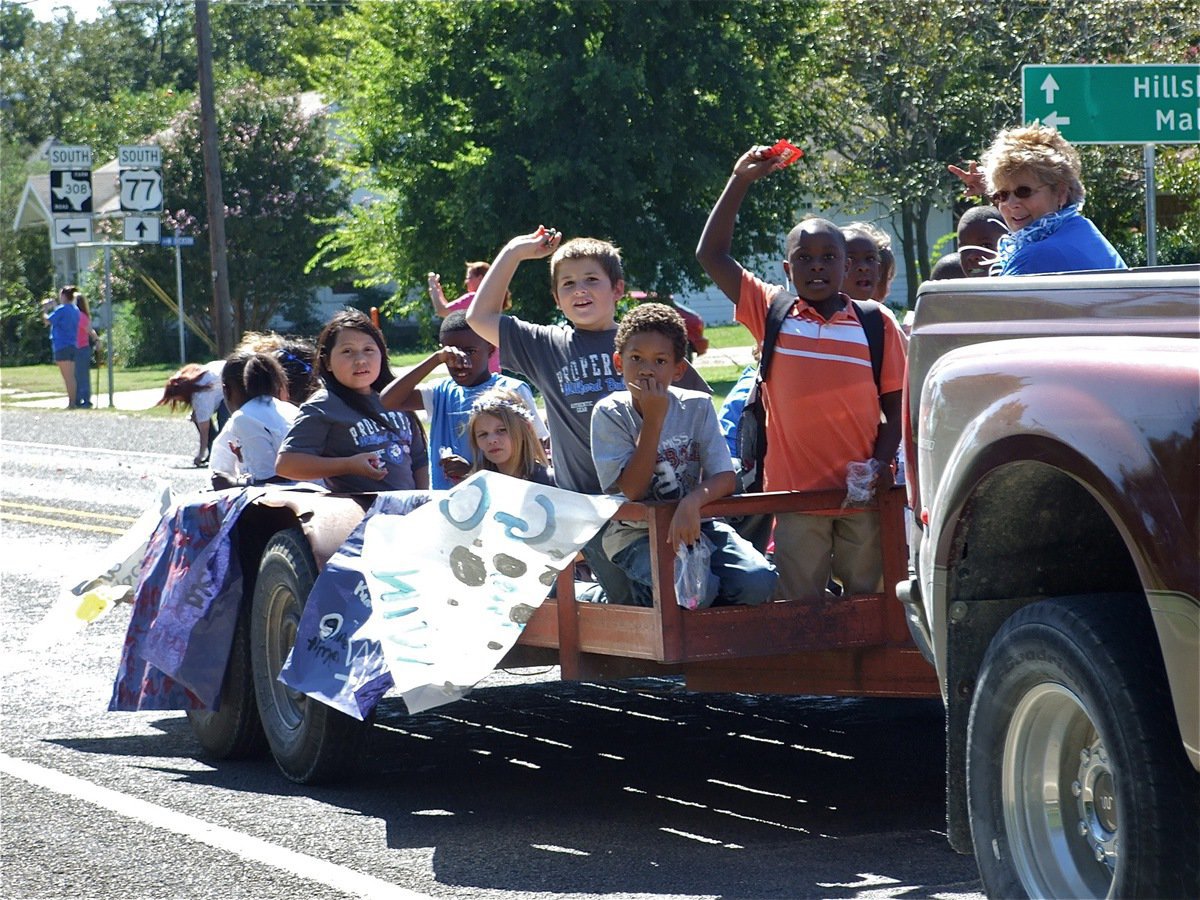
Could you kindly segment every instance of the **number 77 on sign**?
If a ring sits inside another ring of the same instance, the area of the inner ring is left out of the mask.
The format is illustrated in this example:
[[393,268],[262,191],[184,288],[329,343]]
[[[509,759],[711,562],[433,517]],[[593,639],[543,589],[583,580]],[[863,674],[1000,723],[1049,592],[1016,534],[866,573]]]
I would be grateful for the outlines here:
[[161,211],[163,202],[162,177],[161,171],[145,169],[125,169],[120,171],[120,198],[122,211],[138,212]]

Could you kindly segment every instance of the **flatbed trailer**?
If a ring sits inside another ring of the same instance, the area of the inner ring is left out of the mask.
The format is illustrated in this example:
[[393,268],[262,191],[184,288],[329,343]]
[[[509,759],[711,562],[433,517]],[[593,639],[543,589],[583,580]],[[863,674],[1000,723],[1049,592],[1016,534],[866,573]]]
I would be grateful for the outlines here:
[[[675,555],[667,539],[674,503],[625,503],[614,517],[648,522],[654,566],[653,607],[639,607],[578,601],[572,565],[558,575],[556,595],[538,605],[499,667],[559,666],[562,680],[609,680],[648,675],[681,676],[688,691],[915,698],[940,697],[937,675],[913,641],[895,585],[908,578],[904,489],[890,486],[870,505],[880,512],[884,590],[876,594],[775,601],[757,606],[728,606],[686,611],[676,603],[673,573]],[[240,513],[236,537],[245,581],[240,613],[217,710],[188,711],[194,733],[209,756],[228,758],[251,755],[268,746],[285,777],[304,784],[344,776],[369,725],[286,687],[278,677],[292,645],[308,594],[321,568],[362,519],[371,499],[280,490],[259,496]],[[723,517],[841,509],[843,492],[767,493],[724,498],[705,507],[704,514]]]

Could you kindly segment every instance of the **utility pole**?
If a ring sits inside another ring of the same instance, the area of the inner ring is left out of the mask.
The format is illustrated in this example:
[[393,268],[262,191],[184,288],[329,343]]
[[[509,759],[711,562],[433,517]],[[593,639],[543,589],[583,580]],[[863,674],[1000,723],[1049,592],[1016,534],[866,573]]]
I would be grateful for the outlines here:
[[212,283],[212,316],[218,353],[222,359],[232,351],[234,341],[225,239],[223,194],[213,91],[212,66],[212,48],[208,8],[208,0],[195,0],[195,26],[198,60],[198,75],[201,112],[202,135],[208,217]]

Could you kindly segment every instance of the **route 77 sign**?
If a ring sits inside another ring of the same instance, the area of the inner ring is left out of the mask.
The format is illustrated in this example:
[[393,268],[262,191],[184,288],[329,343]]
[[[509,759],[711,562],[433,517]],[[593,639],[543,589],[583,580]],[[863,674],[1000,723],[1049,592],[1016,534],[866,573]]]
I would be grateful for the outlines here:
[[163,202],[162,177],[161,171],[148,169],[126,169],[120,171],[120,198],[122,210],[136,212],[161,211]]

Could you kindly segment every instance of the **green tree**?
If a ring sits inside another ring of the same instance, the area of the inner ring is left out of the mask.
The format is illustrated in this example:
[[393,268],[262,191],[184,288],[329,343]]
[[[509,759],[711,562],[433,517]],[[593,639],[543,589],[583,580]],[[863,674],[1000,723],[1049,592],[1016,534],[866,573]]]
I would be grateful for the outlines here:
[[[277,313],[300,325],[310,326],[310,292],[324,282],[325,272],[306,273],[305,268],[329,226],[320,223],[331,219],[346,202],[344,190],[336,185],[329,163],[330,147],[325,117],[321,112],[302,108],[298,99],[273,96],[255,85],[224,90],[217,96],[218,126],[224,193],[229,279],[236,331],[265,329]],[[208,208],[205,194],[198,104],[193,104],[175,119],[169,132],[162,137],[164,197],[163,233],[178,227],[183,233],[196,236],[196,247],[184,255],[185,302],[189,314],[208,324],[211,299],[207,245]],[[160,345],[149,350],[162,358],[171,358],[174,346],[169,314],[134,281],[121,292],[138,304],[140,317],[163,323]],[[128,256],[134,267],[168,288],[174,284],[173,255],[155,247],[134,249]]]
[[[977,158],[996,130],[1016,124],[1020,117],[1020,69],[1033,63],[1184,62],[1195,50],[1200,12],[1198,0],[1048,0],[966,0],[950,5],[927,0],[847,0],[823,5],[810,33],[822,84],[834,100],[814,136],[815,143],[832,151],[822,158],[822,185],[829,199],[851,205],[876,200],[888,208],[901,238],[911,306],[919,282],[928,275],[930,255],[925,236],[930,210],[954,203],[960,184],[945,171],[947,163]],[[1104,231],[1118,239],[1136,225],[1141,190],[1133,153],[1127,148],[1084,148],[1085,182],[1089,191],[1088,213]],[[797,101],[805,88],[792,84],[790,90]]]
[[[339,51],[326,60],[324,90],[339,101],[341,130],[347,139],[346,172],[376,197],[353,210],[324,245],[324,260],[360,274],[364,283],[422,284],[427,270],[456,271],[465,259],[490,258],[511,234],[547,223],[574,235],[609,237],[623,248],[630,285],[666,291],[703,279],[692,252],[706,217],[737,156],[754,142],[799,131],[816,104],[779,103],[780,84],[793,76],[803,55],[802,28],[814,5],[802,2],[488,2],[474,3],[363,4],[341,24]],[[778,236],[794,205],[795,183],[780,178],[743,209],[738,234],[740,252],[778,252]],[[519,310],[536,318],[551,310],[543,270],[524,266],[513,289]],[[406,301],[403,287],[397,309],[426,309],[423,298]]]

